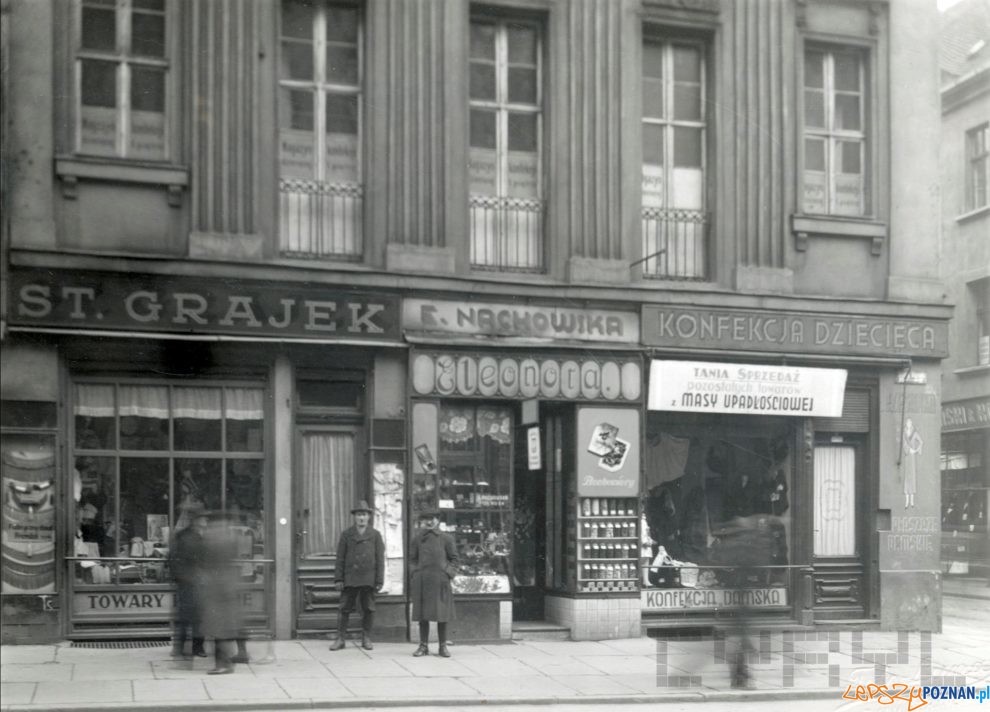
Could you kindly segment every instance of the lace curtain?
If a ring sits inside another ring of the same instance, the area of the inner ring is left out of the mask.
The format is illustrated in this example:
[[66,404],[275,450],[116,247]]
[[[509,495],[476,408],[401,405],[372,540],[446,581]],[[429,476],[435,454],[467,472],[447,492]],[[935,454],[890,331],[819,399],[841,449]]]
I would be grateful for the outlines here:
[[814,450],[814,555],[819,556],[851,556],[856,554],[855,532],[855,448],[847,446],[816,446]]
[[501,444],[508,444],[511,440],[511,411],[505,407],[484,407],[444,405],[441,409],[439,425],[439,434],[441,441],[448,443],[463,443],[475,436],[491,438]]
[[[119,406],[115,408],[114,386],[98,384],[77,384],[74,408],[74,414],[80,416],[106,418],[114,415],[166,419],[170,416],[169,391],[168,386],[119,385]],[[235,387],[176,387],[172,391],[171,416],[179,418],[191,418],[207,420],[219,420],[221,416],[221,396],[223,390],[223,413],[226,418],[234,420],[262,420],[264,389]]]

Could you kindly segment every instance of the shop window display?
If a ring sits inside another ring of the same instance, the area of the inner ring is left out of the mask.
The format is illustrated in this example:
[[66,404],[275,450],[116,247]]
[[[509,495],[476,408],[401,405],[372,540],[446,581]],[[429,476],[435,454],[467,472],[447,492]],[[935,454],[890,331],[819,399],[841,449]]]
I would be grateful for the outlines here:
[[455,592],[470,593],[508,592],[512,568],[510,556],[512,445],[512,415],[508,407],[445,403],[440,406],[438,426],[439,446],[434,463],[431,454],[420,449],[415,452],[426,472],[416,475],[413,485],[413,507],[415,512],[436,508],[442,512],[442,527],[456,539],[461,570],[453,583]]
[[[188,524],[187,512],[195,508],[228,512],[238,539],[238,556],[243,559],[264,558],[263,389],[221,385],[196,387],[132,383],[78,383],[74,390],[73,498],[76,506],[75,581],[79,584],[128,584],[169,582],[167,563],[171,535]],[[244,582],[261,582],[264,566],[244,563],[242,574]]]
[[[673,423],[652,419],[644,452],[645,481],[640,532],[643,587],[653,588],[732,588],[742,585],[786,585],[789,560],[790,500],[792,461],[789,445],[793,436],[791,426],[775,421],[741,427],[723,423]],[[740,520],[759,531],[762,551],[756,553],[761,566],[755,574],[759,581],[739,582],[732,568],[731,540]]]

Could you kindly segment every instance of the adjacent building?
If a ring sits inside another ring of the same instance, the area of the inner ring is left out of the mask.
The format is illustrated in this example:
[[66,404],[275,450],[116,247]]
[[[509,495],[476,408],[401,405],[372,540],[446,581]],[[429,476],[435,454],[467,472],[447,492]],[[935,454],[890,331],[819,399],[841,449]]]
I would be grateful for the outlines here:
[[956,307],[949,329],[950,355],[943,363],[942,446],[942,567],[947,576],[986,580],[990,575],[990,537],[987,520],[990,491],[990,44],[990,4],[984,0],[965,0],[943,12],[941,28],[942,184],[942,225],[947,293]]
[[[524,624],[587,639],[632,636],[650,628],[706,626],[740,605],[755,606],[779,626],[938,630],[940,623],[940,362],[949,354],[948,307],[939,269],[938,124],[934,4],[877,0],[511,0],[333,1],[7,0],[4,44],[3,603],[4,641],[168,635],[171,612],[169,541],[194,504],[228,512],[236,522],[243,608],[254,631],[283,638],[327,632],[336,620],[335,544],[356,499],[373,501],[389,561],[376,624],[384,637],[408,636],[408,540],[420,512],[438,508],[459,550],[457,640],[508,639]],[[728,522],[746,516],[767,538],[758,575],[741,580],[733,569]]]

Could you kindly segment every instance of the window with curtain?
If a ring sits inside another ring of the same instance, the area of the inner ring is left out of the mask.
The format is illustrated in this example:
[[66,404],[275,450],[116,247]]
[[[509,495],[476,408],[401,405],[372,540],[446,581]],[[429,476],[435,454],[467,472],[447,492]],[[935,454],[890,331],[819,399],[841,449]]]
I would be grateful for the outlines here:
[[702,44],[667,41],[647,36],[643,45],[642,78],[642,145],[643,149],[642,184],[643,274],[648,277],[684,279],[699,279],[705,276],[706,251],[705,174],[706,150],[705,53]]
[[281,7],[278,114],[280,195],[279,232],[282,253],[296,255],[359,259],[363,253],[361,221],[363,208],[362,161],[362,16],[358,6],[322,1],[283,0]]
[[76,52],[76,92],[77,96],[75,136],[76,150],[83,154],[150,160],[162,160],[168,157],[171,138],[167,119],[168,87],[171,68],[167,48],[168,19],[165,0],[81,0]]
[[845,216],[864,216],[868,214],[867,166],[867,66],[865,53],[852,48],[824,47],[810,47],[804,53],[803,98],[803,159],[804,165],[802,193],[803,208],[806,213]]
[[301,547],[301,557],[330,556],[335,553],[340,534],[351,525],[350,509],[354,501],[354,472],[355,464],[354,433],[348,432],[309,431],[302,435],[301,469],[302,483],[302,500],[308,509],[308,514],[305,518]]
[[855,556],[856,551],[855,448],[850,446],[816,445],[814,451],[814,525],[813,548],[815,556],[822,557]]
[[[250,385],[127,382],[79,382],[74,385],[72,454],[78,552],[93,556],[152,559],[166,559],[172,534],[189,524],[189,513],[202,509],[228,512],[239,537],[239,554],[243,559],[263,555],[265,538],[264,435],[265,389]],[[151,562],[112,568],[118,583],[157,582],[165,570]],[[93,584],[91,566],[78,565],[77,581]]]
[[542,33],[537,25],[524,22],[476,18],[470,26],[469,99],[469,159],[470,261],[475,269],[518,271],[542,271],[544,262],[542,180]]

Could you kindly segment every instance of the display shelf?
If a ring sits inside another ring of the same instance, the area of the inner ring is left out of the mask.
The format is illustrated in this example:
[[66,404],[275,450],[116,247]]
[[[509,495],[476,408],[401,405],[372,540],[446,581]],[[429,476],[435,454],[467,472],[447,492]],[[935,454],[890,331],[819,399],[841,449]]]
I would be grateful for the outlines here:
[[576,504],[576,544],[575,548],[576,568],[576,587],[579,592],[594,593],[635,591],[638,586],[639,565],[637,500],[633,498],[600,498],[578,497]]

